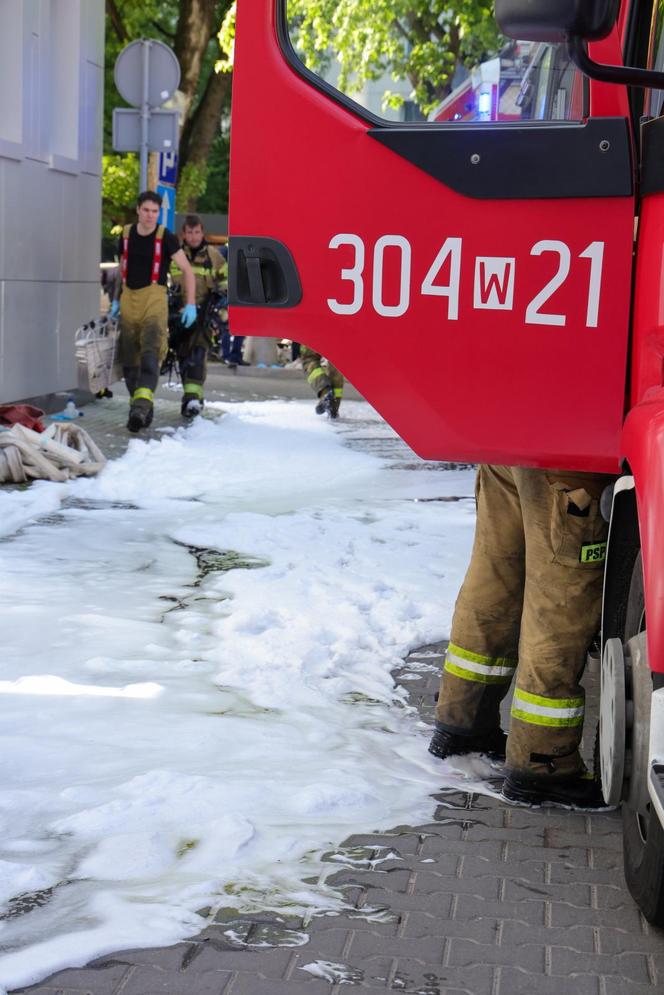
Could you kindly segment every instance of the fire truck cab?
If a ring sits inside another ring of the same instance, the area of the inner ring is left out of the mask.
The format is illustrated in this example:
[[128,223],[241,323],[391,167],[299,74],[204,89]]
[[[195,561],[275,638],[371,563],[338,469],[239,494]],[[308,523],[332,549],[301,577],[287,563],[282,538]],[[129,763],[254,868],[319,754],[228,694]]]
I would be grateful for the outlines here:
[[[606,801],[622,805],[626,880],[647,919],[664,926],[664,297],[664,2],[652,0],[495,0],[498,23],[511,41],[425,119],[396,122],[366,107],[305,66],[294,44],[288,0],[239,0],[237,15],[232,127],[229,268],[230,321],[233,333],[285,337],[306,343],[330,358],[421,457],[616,473],[605,573],[602,631],[602,669],[598,758]],[[403,356],[418,351],[421,363],[403,363]]]

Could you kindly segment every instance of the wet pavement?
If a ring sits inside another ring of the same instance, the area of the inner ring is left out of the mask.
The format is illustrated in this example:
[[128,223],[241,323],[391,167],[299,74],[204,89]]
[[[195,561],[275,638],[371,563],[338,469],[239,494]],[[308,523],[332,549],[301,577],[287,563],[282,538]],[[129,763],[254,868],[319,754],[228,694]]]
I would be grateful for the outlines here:
[[[549,809],[530,810],[506,806],[490,796],[444,790],[434,796],[437,805],[430,825],[396,826],[388,832],[351,837],[325,860],[338,869],[323,876],[325,883],[342,889],[347,908],[306,920],[263,911],[248,915],[228,910],[213,916],[200,936],[164,949],[130,950],[103,957],[84,968],[66,970],[20,992],[33,995],[337,995],[342,991],[399,992],[421,995],[620,995],[664,991],[664,933],[649,926],[633,903],[623,880],[621,816],[616,812],[588,815]],[[214,400],[228,401],[274,397],[312,397],[300,370],[240,370],[235,374],[221,366],[211,368],[207,393]],[[444,643],[414,650],[395,675],[426,722],[431,722]],[[124,428],[127,401],[119,390],[114,398],[87,405],[82,423],[109,457],[120,455],[130,440]],[[356,421],[347,441],[355,447],[381,453],[396,469],[416,466],[428,472],[445,472],[445,464],[423,464],[386,425],[382,437],[363,436]],[[179,392],[161,387],[151,433],[154,437],[178,422]],[[595,721],[592,712],[587,721],[586,757],[591,752]],[[597,698],[596,677],[586,679],[590,701]]]

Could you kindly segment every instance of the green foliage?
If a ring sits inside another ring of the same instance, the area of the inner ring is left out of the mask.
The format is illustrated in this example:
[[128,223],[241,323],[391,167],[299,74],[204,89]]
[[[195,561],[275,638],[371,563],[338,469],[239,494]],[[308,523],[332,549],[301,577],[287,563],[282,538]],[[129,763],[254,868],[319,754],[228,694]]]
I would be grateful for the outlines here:
[[[501,39],[493,14],[493,4],[487,0],[458,0],[452,5],[449,0],[289,0],[288,5],[291,34],[299,54],[307,66],[317,72],[324,72],[335,60],[339,74],[337,86],[347,94],[360,90],[366,81],[378,79],[386,72],[397,80],[409,80],[413,88],[413,98],[425,114],[430,113],[450,90],[452,78],[458,65],[473,66],[499,50]],[[395,106],[404,101],[402,96],[388,93],[386,102]]]
[[176,199],[176,211],[185,212],[192,210],[198,199],[206,190],[209,167],[208,162],[200,163],[189,161],[178,176]]
[[[174,48],[181,4],[179,0],[114,0],[112,17],[111,5],[107,3],[105,55],[104,150],[108,154],[104,156],[104,231],[117,221],[134,220],[134,207],[138,186],[138,164],[135,156],[123,156],[112,153],[112,112],[114,108],[125,105],[115,87],[113,76],[114,64],[121,50],[132,41],[142,38],[155,38]],[[184,204],[190,210],[205,190],[209,173],[217,177],[228,176],[228,162],[217,162],[219,156],[228,156],[228,143],[215,140],[203,163],[186,163],[178,178],[177,197],[178,210]],[[190,105],[187,122],[195,115],[220,52],[218,39],[213,35],[203,58],[197,88]],[[218,0],[215,8],[219,25],[226,23],[230,0]],[[186,139],[187,131],[186,122],[181,137],[181,163],[187,154]],[[227,203],[227,191],[223,191],[223,202]],[[118,25],[121,25],[122,40],[118,33]],[[126,175],[127,183],[120,182]],[[127,197],[123,205],[121,196]]]
[[206,190],[198,199],[197,210],[203,213],[228,213],[228,199],[230,146],[229,135],[220,133],[215,140],[210,151]]
[[110,234],[113,228],[135,220],[135,203],[138,190],[139,172],[139,161],[136,155],[109,154],[103,156],[102,167],[102,226],[104,235]]
[[220,48],[223,54],[222,58],[216,62],[215,70],[219,72],[228,72],[232,71],[233,66],[235,35],[236,11],[236,0],[233,0],[223,19],[222,24],[217,36]]

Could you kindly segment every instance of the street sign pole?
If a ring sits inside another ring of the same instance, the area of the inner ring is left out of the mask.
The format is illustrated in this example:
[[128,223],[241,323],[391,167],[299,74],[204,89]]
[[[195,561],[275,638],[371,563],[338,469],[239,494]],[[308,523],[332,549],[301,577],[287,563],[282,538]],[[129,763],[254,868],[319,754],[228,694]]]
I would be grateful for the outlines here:
[[139,155],[139,192],[148,189],[149,150],[176,153],[178,141],[178,112],[158,109],[176,93],[180,78],[180,67],[174,52],[159,40],[142,39],[129,43],[117,57],[114,68],[114,79],[119,93],[135,110],[115,108],[113,112],[113,147],[119,151],[137,151]]
[[148,137],[150,113],[149,98],[150,40],[142,40],[142,91],[141,116],[140,175],[139,184],[141,192],[147,189],[148,158],[149,148]]

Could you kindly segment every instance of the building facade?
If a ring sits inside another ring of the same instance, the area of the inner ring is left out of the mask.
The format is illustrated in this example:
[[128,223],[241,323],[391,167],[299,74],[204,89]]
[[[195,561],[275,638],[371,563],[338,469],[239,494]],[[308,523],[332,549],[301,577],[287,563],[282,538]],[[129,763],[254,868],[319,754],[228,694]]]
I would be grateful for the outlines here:
[[0,0],[0,403],[69,390],[76,386],[74,337],[75,329],[99,312],[104,24],[104,0]]

